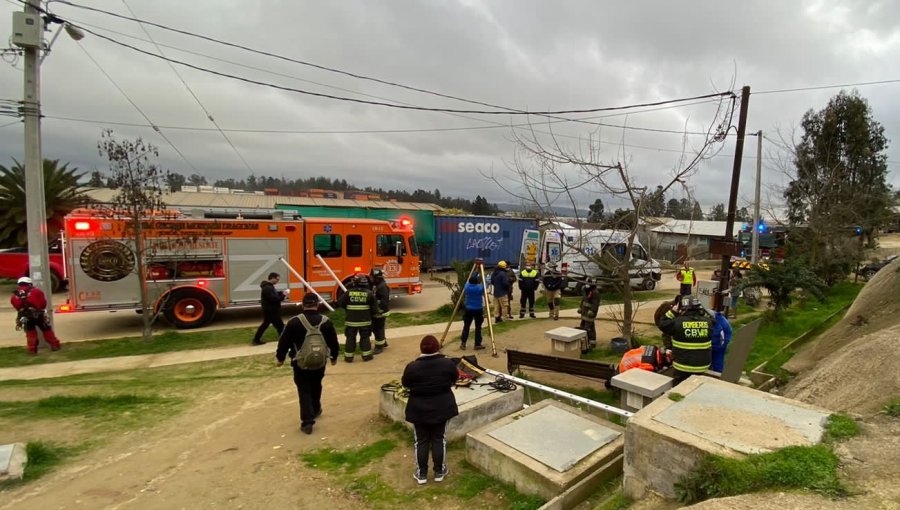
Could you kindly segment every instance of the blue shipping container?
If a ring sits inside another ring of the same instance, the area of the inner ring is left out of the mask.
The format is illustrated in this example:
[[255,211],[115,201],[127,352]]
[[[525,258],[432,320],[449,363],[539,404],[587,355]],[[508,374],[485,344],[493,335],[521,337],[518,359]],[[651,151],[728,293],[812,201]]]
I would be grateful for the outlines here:
[[538,222],[534,219],[497,217],[491,216],[435,216],[435,242],[433,250],[433,268],[450,268],[452,260],[466,261],[476,258],[482,258],[486,266],[494,266],[503,259],[512,266],[516,265],[519,258],[523,234],[526,229],[536,229]]

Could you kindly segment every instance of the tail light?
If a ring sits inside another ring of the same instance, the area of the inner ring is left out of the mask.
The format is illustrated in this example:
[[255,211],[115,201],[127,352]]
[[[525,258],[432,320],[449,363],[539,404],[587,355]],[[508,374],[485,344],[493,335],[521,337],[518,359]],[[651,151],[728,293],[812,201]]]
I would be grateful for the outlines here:
[[412,293],[414,294],[421,293],[422,291],[422,285],[420,284],[413,284],[412,287]]
[[57,312],[64,313],[73,311],[71,305],[67,303],[68,304],[64,304],[60,305],[57,309]]

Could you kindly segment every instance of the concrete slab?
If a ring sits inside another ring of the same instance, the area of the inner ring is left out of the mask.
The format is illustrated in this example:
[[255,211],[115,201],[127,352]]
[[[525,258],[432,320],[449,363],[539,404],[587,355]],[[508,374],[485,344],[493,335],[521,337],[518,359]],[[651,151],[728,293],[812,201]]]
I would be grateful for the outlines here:
[[[451,441],[465,437],[467,433],[478,428],[522,409],[524,402],[524,388],[520,387],[513,392],[501,393],[488,386],[473,385],[468,387],[453,388],[453,392],[459,409],[459,415],[451,419],[447,426],[446,438]],[[405,420],[405,410],[408,399],[386,391],[381,391],[379,409],[380,414],[402,424],[411,430],[413,425]]]
[[26,445],[23,443],[14,443],[10,444],[0,445],[0,481],[20,479],[24,476],[24,468],[27,461]]
[[674,484],[708,453],[737,458],[749,453],[770,451],[793,445],[810,445],[820,442],[829,411],[806,404],[715,379],[695,376],[670,391],[684,395],[678,403],[663,396],[636,413],[628,422],[625,435],[624,485],[626,495],[633,499],[641,499],[649,490],[671,499],[675,498]]
[[587,478],[596,476],[598,470],[610,475],[617,474],[620,468],[618,460],[623,448],[622,428],[561,402],[549,399],[469,433],[466,444],[467,460],[487,474],[516,486],[519,491],[551,499]]
[[[603,425],[586,419],[554,406],[548,406],[490,432],[490,436],[560,472],[566,471],[589,454],[619,437],[621,433]],[[548,430],[553,430],[554,440],[551,444],[546,441]]]
[[620,406],[630,411],[636,411],[646,406],[673,386],[673,378],[664,375],[640,369],[632,369],[612,377],[610,384],[622,390],[620,402]]

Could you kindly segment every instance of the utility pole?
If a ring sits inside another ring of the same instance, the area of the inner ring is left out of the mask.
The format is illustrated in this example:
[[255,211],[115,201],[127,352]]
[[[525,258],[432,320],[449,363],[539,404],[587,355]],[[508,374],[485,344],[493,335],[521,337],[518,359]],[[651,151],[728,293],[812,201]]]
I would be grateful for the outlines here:
[[23,106],[24,126],[26,214],[29,270],[34,285],[46,293],[48,317],[52,317],[52,280],[50,272],[47,236],[46,205],[43,165],[41,146],[40,55],[43,37],[43,24],[39,10],[41,5],[40,0],[30,0],[25,3],[24,11],[28,19],[34,19],[29,25],[37,24],[37,40],[19,44],[24,51],[24,91]]
[[762,132],[760,129],[756,134],[758,139],[756,177],[753,224],[752,239],[751,263],[755,265],[758,261],[759,245],[760,200],[761,182],[762,141],[763,137]]
[[[729,243],[733,242],[733,234],[740,175],[743,149],[745,136],[748,107],[750,94],[750,86],[744,86],[742,90],[736,146],[726,224],[725,241]],[[722,297],[729,284],[730,274],[730,254],[722,254],[721,273],[718,296],[714,301],[716,310],[721,311],[723,304]]]

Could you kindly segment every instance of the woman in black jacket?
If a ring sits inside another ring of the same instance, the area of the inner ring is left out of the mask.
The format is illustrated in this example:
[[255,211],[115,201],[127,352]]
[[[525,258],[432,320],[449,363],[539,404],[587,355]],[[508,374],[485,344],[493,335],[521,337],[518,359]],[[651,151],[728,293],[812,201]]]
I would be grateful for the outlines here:
[[421,355],[406,366],[401,381],[402,385],[410,390],[405,414],[406,420],[413,424],[415,429],[415,448],[417,467],[414,477],[419,485],[427,483],[429,448],[434,466],[434,482],[441,482],[447,474],[447,467],[445,463],[446,445],[445,433],[448,420],[459,413],[452,389],[458,377],[458,373],[455,363],[440,353],[440,344],[434,336],[428,335],[423,338],[420,344]]

